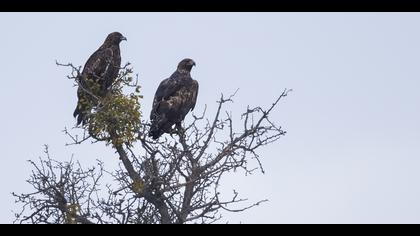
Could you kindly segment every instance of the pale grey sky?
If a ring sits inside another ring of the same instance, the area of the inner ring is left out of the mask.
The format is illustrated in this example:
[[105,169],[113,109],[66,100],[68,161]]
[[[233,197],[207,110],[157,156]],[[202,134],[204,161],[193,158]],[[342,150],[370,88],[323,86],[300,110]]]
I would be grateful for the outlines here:
[[235,175],[227,178],[223,187],[225,195],[235,189],[253,202],[267,197],[270,201],[258,207],[239,214],[225,214],[225,221],[239,223],[420,223],[420,171],[420,110],[420,69],[420,52],[419,13],[0,13],[0,62],[2,70],[0,91],[1,123],[4,129],[0,138],[2,154],[0,200],[1,204],[0,223],[10,223],[13,219],[12,210],[17,208],[9,192],[24,192],[30,190],[24,181],[29,175],[30,167],[25,160],[42,156],[43,144],[49,144],[53,158],[66,161],[73,155],[87,165],[100,157],[110,170],[119,162],[110,148],[101,144],[64,147],[68,140],[61,132],[64,126],[71,127],[75,121],[72,116],[76,101],[76,90],[65,77],[69,70],[55,66],[55,60],[82,65],[99,46],[109,32],[120,31],[129,39],[121,44],[123,62],[130,61],[139,74],[143,96],[143,111],[148,117],[154,92],[159,82],[173,72],[179,60],[188,56],[198,62],[191,75],[200,82],[197,110],[202,110],[207,103],[211,112],[220,93],[229,93],[241,88],[231,108],[237,118],[247,105],[269,105],[285,87],[295,90],[278,106],[273,119],[287,130],[287,136],[261,151],[266,173],[251,176]]

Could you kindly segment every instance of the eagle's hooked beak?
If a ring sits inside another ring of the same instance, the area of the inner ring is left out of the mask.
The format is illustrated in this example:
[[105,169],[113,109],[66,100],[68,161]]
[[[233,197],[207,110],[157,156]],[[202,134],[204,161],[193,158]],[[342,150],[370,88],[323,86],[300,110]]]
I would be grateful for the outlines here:
[[127,38],[123,36],[122,38],[121,36],[121,41],[127,41]]
[[193,60],[191,63],[192,66],[196,66],[196,64]]

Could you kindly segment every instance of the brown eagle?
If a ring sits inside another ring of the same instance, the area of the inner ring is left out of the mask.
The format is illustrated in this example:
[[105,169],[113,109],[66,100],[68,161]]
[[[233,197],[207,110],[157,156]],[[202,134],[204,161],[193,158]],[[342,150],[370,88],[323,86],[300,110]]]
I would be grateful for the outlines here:
[[79,78],[79,87],[77,92],[78,98],[78,103],[73,115],[77,120],[77,126],[81,123],[85,124],[87,119],[87,114],[89,114],[93,106],[97,104],[97,98],[106,96],[108,90],[117,77],[120,69],[121,63],[120,46],[119,48],[120,41],[127,40],[120,32],[114,32],[109,34],[102,45],[88,59]]
[[149,134],[153,139],[157,139],[164,133],[170,133],[174,124],[180,126],[185,117],[189,111],[194,109],[197,98],[199,85],[197,81],[192,79],[190,72],[195,63],[192,59],[187,59],[182,60],[178,65],[177,70],[168,78],[161,82],[155,94],[152,111],[150,116],[151,122],[151,126]]

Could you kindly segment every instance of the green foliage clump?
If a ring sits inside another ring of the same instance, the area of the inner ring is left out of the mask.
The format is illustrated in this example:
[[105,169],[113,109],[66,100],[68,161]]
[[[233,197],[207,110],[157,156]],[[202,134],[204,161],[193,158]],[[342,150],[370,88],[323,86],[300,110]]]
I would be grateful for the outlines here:
[[132,189],[135,193],[140,194],[142,194],[144,189],[145,184],[144,183],[142,180],[134,180],[132,184]]
[[78,204],[67,204],[66,207],[67,208],[66,215],[66,220],[67,224],[75,224],[77,223],[76,219],[77,215],[80,211],[80,205]]
[[[97,140],[102,141],[106,141],[107,145],[111,143],[114,147],[124,144],[131,145],[136,139],[141,124],[140,99],[143,97],[140,94],[140,86],[137,85],[137,82],[133,84],[133,79],[130,75],[131,71],[130,70],[119,77],[119,78],[113,85],[111,90],[103,97],[98,98],[99,100],[92,110],[87,124],[90,135]],[[123,88],[135,88],[135,91],[127,95],[123,93]]]
[[140,110],[139,97],[135,95],[126,96],[122,94],[108,94],[103,100],[103,105],[93,112],[89,121],[89,127],[91,135],[98,139],[103,140],[111,141],[115,147],[124,143],[128,144],[133,142],[136,138],[136,134],[140,127],[140,119],[141,115]]

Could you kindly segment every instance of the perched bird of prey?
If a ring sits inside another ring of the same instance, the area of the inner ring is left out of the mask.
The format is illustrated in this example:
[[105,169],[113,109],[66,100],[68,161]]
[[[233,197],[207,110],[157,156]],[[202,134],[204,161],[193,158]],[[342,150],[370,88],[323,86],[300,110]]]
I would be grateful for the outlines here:
[[77,92],[78,98],[78,103],[73,115],[77,120],[77,126],[81,123],[86,124],[86,116],[92,108],[92,106],[96,104],[95,97],[103,97],[107,94],[108,90],[117,77],[120,69],[121,63],[120,46],[119,48],[120,41],[127,40],[120,32],[113,32],[108,35],[104,42],[88,59],[79,78],[79,87]]
[[179,126],[189,111],[194,109],[197,98],[199,85],[197,81],[192,79],[190,72],[195,63],[192,59],[186,59],[182,60],[178,65],[177,70],[168,78],[161,82],[155,94],[152,111],[150,116],[151,122],[151,126],[149,134],[153,139],[157,139],[164,133],[170,133],[174,124]]

